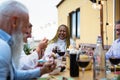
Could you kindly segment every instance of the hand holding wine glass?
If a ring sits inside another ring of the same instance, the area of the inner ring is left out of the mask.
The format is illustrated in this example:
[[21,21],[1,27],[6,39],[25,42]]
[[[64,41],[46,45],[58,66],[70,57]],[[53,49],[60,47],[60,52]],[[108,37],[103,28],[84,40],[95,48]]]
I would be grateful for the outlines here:
[[55,46],[55,48],[53,48],[52,52],[54,52],[56,54],[59,49],[58,46]]
[[54,47],[52,51],[56,56],[57,68],[61,69],[60,70],[60,72],[64,70],[65,68],[65,64],[63,62],[63,57],[65,54],[65,50],[61,49],[61,47],[59,46],[55,46],[55,49]]
[[60,59],[62,59],[65,54],[65,49],[60,47],[61,46],[55,46],[54,50],[52,51],[56,54],[57,54]]

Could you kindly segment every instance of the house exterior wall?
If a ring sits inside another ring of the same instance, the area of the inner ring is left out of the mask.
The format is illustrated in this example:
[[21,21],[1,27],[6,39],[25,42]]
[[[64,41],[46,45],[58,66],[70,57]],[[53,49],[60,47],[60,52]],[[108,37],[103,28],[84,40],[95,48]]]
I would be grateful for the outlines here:
[[[98,35],[100,35],[100,10],[96,9],[95,10],[92,6],[92,2],[89,0],[65,0],[57,7],[58,9],[58,25],[63,24],[64,24],[68,25],[69,28],[69,24],[68,19],[69,13],[77,9],[78,8],[80,8],[80,39],[77,39],[76,42],[77,44],[81,43],[96,44],[96,40]],[[114,21],[113,17],[114,19],[113,6],[113,1],[115,0],[107,0],[107,6],[106,6],[106,1],[104,1],[103,8],[103,31],[104,41],[104,45],[111,45],[114,39]],[[106,23],[107,22],[111,25],[106,26]],[[108,37],[108,40],[106,40],[106,37]],[[107,10],[106,11],[106,7],[107,7]],[[105,12],[107,11],[108,11],[109,12]]]

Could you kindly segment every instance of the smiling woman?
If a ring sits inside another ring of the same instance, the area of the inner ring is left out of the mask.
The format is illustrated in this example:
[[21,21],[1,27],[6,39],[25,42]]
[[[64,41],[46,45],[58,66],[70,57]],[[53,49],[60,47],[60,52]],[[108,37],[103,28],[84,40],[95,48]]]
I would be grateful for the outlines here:
[[[44,38],[45,37],[47,37],[49,39],[53,38],[54,34],[55,35],[57,28],[57,19],[58,21],[57,16],[57,12],[56,5],[62,0],[35,0],[37,1],[31,0],[16,0],[22,3],[26,6],[27,6],[28,10],[29,10],[30,18],[30,22],[32,23],[33,27],[32,32],[32,36],[33,36],[35,40],[40,40]],[[4,0],[0,0],[0,4],[2,1],[6,1]],[[50,34],[49,36],[47,35]]]

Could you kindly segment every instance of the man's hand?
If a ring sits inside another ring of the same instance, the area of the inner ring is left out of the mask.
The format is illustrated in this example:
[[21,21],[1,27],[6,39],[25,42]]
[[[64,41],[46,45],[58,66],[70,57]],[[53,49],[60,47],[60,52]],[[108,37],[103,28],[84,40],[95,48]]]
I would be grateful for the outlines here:
[[42,58],[42,57],[44,53],[45,48],[46,48],[48,43],[48,39],[44,38],[44,39],[40,41],[36,49],[37,54],[38,52],[39,59]]
[[38,45],[39,48],[44,49],[46,48],[48,43],[48,39],[44,38],[43,41],[42,39]]
[[40,75],[42,75],[46,73],[52,72],[56,67],[56,64],[54,60],[51,60],[43,64],[43,67],[41,67],[41,70],[40,73],[41,71]]

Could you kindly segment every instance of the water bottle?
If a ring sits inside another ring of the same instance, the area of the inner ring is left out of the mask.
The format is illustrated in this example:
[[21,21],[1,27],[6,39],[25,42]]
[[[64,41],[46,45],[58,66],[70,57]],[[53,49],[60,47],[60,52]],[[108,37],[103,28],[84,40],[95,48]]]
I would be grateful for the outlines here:
[[97,39],[96,47],[94,52],[93,59],[93,80],[98,80],[106,78],[106,65],[105,58],[105,54],[103,50],[102,44],[102,40],[101,36],[98,36]]

